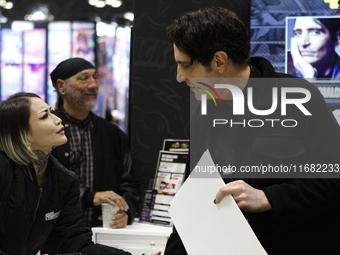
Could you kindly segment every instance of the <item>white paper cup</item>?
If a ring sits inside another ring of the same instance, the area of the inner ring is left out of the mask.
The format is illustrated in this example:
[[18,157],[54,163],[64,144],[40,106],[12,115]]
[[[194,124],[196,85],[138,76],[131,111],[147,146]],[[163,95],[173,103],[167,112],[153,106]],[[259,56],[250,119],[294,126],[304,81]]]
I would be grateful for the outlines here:
[[118,213],[119,209],[118,207],[114,207],[109,204],[105,203],[104,203],[101,205],[102,211],[103,227],[106,228],[111,228],[110,224],[110,220],[111,222],[113,216]]

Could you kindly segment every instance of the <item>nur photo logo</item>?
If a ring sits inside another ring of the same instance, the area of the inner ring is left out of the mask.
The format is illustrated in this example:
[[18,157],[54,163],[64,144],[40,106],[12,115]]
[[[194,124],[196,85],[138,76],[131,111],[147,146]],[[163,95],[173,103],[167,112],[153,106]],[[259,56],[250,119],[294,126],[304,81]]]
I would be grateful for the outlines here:
[[[192,82],[196,100],[200,101],[201,105],[200,115],[209,115],[207,108],[212,107],[209,111],[218,112],[221,117],[214,119],[212,124],[214,127],[218,125],[240,125],[252,127],[261,127],[267,123],[274,127],[275,123],[279,123],[284,127],[294,127],[299,123],[289,115],[289,109],[297,108],[304,116],[311,116],[312,114],[307,108],[307,104],[311,98],[311,93],[307,88],[292,86],[287,79],[255,79],[249,79],[244,82],[239,80],[219,80],[218,78],[205,81],[197,81]],[[249,115],[253,116],[258,116],[259,118],[252,119],[246,118],[242,120],[238,117],[238,122],[232,117]],[[228,105],[232,106],[232,115],[226,116]],[[263,105],[258,98],[263,99],[265,94],[266,105]],[[207,100],[212,100],[215,106],[220,106],[216,108],[211,104],[208,105]],[[243,84],[247,84],[242,90],[239,86],[234,84]],[[223,100],[229,100],[230,104],[224,104]],[[260,87],[258,84],[262,84]]]
[[[207,113],[207,105],[206,107],[207,102],[207,93],[213,101],[216,107],[217,105],[217,103],[215,97],[216,96],[218,100],[220,105],[222,106],[222,101],[220,96],[216,90],[215,89],[215,88],[205,83],[201,82],[195,82],[202,85],[206,87],[207,88],[198,87],[196,88],[203,90],[206,94],[202,94],[201,96],[201,100],[202,104],[201,113],[202,115],[206,115]],[[214,95],[209,91],[210,89],[214,94]]]

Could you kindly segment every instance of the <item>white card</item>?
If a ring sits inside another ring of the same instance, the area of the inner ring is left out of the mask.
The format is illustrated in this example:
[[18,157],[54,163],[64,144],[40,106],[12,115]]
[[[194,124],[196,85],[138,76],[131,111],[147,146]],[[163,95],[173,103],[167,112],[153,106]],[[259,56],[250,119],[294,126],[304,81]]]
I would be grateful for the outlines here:
[[[238,255],[263,255],[267,254],[255,235],[253,231],[234,200],[230,195],[225,197],[217,206],[213,201],[218,191],[225,183],[218,172],[201,171],[201,172],[193,170],[190,175],[170,203],[169,213],[174,224],[189,255],[201,255],[214,254],[219,255],[223,254]],[[202,156],[197,165],[203,170],[215,166],[208,149]]]

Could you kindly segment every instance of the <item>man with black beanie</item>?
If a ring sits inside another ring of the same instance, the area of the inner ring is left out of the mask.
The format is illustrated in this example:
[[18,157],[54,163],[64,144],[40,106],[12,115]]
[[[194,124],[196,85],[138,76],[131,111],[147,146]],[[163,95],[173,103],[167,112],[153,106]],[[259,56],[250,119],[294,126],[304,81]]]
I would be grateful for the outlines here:
[[80,183],[80,196],[84,212],[84,216],[87,226],[94,227],[102,224],[98,219],[102,215],[100,204],[107,203],[121,210],[113,217],[110,224],[112,228],[123,228],[132,223],[135,216],[138,211],[139,199],[139,184],[132,175],[132,165],[127,136],[119,127],[94,114],[91,110],[95,107],[99,86],[96,68],[87,60],[80,58],[70,58],[60,63],[50,74],[52,82],[58,94],[55,114],[62,119],[68,141],[67,143],[54,149],[53,154],[65,167],[73,171],[78,175]]

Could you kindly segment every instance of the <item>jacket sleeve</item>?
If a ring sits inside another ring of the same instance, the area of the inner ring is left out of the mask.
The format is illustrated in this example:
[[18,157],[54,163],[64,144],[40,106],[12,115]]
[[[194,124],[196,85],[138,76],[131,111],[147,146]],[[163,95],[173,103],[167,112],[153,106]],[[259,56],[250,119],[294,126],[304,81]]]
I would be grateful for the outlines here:
[[40,250],[44,253],[56,254],[60,253],[81,252],[82,255],[131,255],[130,253],[115,248],[93,243],[92,240],[92,231],[86,227],[83,221],[83,216],[79,198],[79,186],[75,176],[69,188],[69,192],[67,192],[67,197],[64,201],[66,202],[63,207],[58,223],[46,241],[45,246]]
[[[10,190],[13,176],[13,173],[8,166],[8,162],[3,155],[3,154],[0,153],[0,167],[1,171],[0,184],[0,220],[4,218],[4,215],[3,215],[7,201],[8,194]],[[0,250],[0,255],[9,255],[7,254]]]
[[315,217],[315,215],[320,215],[321,213],[330,209],[339,208],[338,198],[340,193],[340,179],[293,179],[285,183],[277,184],[264,188],[264,191],[273,209],[273,218],[292,217],[296,219],[306,219],[306,217]]

